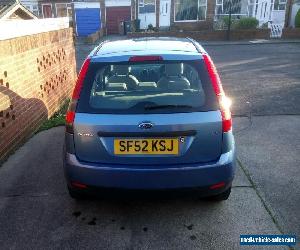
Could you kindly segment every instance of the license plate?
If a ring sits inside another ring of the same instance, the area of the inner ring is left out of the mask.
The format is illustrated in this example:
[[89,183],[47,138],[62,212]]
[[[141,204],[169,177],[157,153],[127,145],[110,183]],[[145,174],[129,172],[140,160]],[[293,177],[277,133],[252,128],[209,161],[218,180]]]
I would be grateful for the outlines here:
[[114,154],[119,155],[130,155],[149,154],[156,155],[154,154],[161,155],[178,155],[179,151],[179,142],[178,138],[169,138],[167,139],[160,138],[156,139],[115,139],[114,142]]

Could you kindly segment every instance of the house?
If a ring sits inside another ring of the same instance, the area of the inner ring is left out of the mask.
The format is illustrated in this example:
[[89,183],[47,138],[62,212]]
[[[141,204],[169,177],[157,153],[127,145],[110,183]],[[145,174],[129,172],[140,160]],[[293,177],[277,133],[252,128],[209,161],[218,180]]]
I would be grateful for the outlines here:
[[[287,0],[117,0],[105,0],[106,5],[117,7],[118,6],[126,6],[129,8],[131,1],[131,10],[127,10],[127,14],[131,13],[131,20],[136,19],[140,19],[140,29],[147,29],[150,24],[158,29],[170,29],[168,28],[179,30],[205,30],[212,29],[215,22],[229,15],[230,9],[233,18],[254,17],[258,19],[261,26],[266,23],[284,26],[285,16],[287,5]],[[106,21],[112,19],[111,14],[106,12]],[[109,29],[110,24],[106,23]]]
[[255,0],[255,2],[253,1],[251,5],[251,10],[248,15],[255,17],[258,21],[259,19],[259,24],[262,25],[265,23],[281,25],[283,28],[285,21],[285,16],[287,5],[287,0]]
[[146,29],[150,24],[159,29],[166,29],[171,27],[176,29],[183,30],[192,30],[209,29],[213,27],[214,16],[215,10],[215,0],[136,0],[134,5],[135,9],[136,17],[141,20],[141,28]]
[[72,0],[20,0],[24,6],[37,16],[41,18],[47,18],[64,17],[68,17],[72,20]]
[[23,20],[32,19],[37,19],[37,17],[32,13],[24,6],[17,0],[12,1],[8,0],[2,0],[0,3],[0,19],[4,20],[15,19],[25,19]]

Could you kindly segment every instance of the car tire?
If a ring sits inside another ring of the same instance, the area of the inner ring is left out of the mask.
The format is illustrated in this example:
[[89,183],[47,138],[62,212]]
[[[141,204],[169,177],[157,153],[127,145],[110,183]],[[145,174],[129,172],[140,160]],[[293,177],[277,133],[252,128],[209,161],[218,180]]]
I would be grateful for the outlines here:
[[87,196],[83,194],[72,188],[68,187],[68,190],[70,197],[74,199],[75,200],[83,200],[87,199]]
[[231,185],[227,190],[217,195],[211,196],[206,198],[207,200],[212,201],[218,202],[221,201],[227,200],[229,198],[231,191]]

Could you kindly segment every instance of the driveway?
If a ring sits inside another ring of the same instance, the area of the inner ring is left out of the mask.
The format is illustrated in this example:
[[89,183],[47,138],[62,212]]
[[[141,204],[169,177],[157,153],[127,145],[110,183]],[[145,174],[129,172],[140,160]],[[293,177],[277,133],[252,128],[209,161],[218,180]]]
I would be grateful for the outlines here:
[[[299,149],[300,109],[299,101],[300,95],[300,44],[291,44],[261,45],[223,45],[205,46],[217,63],[225,89],[233,101],[234,127],[238,151],[238,163],[237,174],[229,200],[221,203],[212,203],[199,200],[194,194],[177,194],[165,195],[159,193],[105,197],[101,200],[77,202],[68,197],[63,177],[62,162],[62,151],[64,128],[58,127],[40,133],[32,138],[3,164],[0,170],[0,245],[2,249],[77,249],[81,248],[98,249],[241,249],[239,242],[239,234],[273,234],[290,233],[300,236],[299,220],[300,194]],[[77,47],[78,62],[81,62],[90,48],[82,46]]]

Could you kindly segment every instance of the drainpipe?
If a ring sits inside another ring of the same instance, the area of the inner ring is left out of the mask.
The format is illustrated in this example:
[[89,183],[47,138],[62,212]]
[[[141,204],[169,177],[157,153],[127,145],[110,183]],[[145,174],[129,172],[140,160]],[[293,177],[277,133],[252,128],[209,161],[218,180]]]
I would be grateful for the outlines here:
[[292,0],[288,0],[286,6],[285,20],[285,24],[284,27],[287,28],[289,26],[290,22],[291,15],[293,2]]

